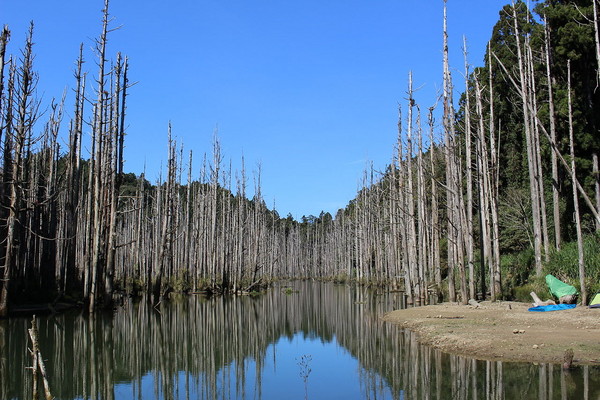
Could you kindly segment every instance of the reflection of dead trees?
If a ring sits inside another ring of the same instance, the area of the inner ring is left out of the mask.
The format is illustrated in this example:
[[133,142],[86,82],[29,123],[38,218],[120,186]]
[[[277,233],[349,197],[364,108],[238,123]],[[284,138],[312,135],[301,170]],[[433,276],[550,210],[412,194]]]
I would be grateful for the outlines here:
[[[335,336],[337,342],[360,362],[359,375],[362,398],[382,398],[384,393],[392,392],[392,398],[465,399],[487,398],[492,399],[532,398],[551,399],[563,392],[566,398],[595,398],[597,390],[587,368],[563,371],[560,366],[504,363],[496,361],[481,361],[443,353],[437,349],[419,344],[414,333],[401,330],[378,319],[394,300],[395,294],[375,294],[363,288],[342,288],[336,285],[316,285],[309,282],[293,283],[300,293],[287,294],[272,290],[258,298],[221,296],[207,300],[183,296],[164,303],[159,314],[148,302],[128,302],[111,317],[98,313],[74,316],[61,315],[54,317],[53,322],[39,321],[42,348],[48,343],[56,343],[56,351],[47,355],[46,365],[54,395],[60,398],[114,398],[114,382],[129,382],[134,398],[142,398],[143,388],[152,398],[152,379],[155,387],[154,397],[169,398],[175,393],[188,393],[203,398],[261,398],[263,373],[270,361],[267,357],[270,346],[280,338],[300,332],[312,332],[325,341]],[[22,398],[31,398],[31,374],[19,366],[31,365],[24,351],[11,352],[15,348],[25,349],[26,327],[12,321],[10,340],[2,347],[0,330],[0,354],[7,354],[13,368],[9,370],[0,365],[0,394],[1,398],[11,398],[14,387],[28,387]],[[272,352],[273,362],[285,364],[283,353]],[[38,372],[39,391],[44,388]]]

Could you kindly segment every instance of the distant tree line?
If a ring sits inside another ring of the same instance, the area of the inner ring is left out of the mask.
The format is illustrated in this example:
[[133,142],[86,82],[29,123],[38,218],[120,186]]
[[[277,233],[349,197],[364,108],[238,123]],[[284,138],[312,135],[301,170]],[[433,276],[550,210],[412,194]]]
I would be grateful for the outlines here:
[[[66,97],[51,102],[47,112],[41,112],[41,100],[36,97],[37,73],[34,66],[33,23],[19,57],[7,52],[11,32],[5,26],[0,35],[0,260],[0,316],[6,315],[10,304],[28,301],[68,298],[83,301],[90,310],[112,305],[117,293],[148,293],[155,304],[171,291],[245,292],[256,290],[279,278],[315,278],[345,280],[403,288],[410,303],[425,304],[442,295],[453,302],[488,296],[495,300],[505,295],[500,256],[532,248],[532,271],[540,275],[544,261],[567,240],[580,242],[578,276],[584,302],[586,298],[586,266],[581,243],[583,235],[599,228],[600,188],[598,180],[600,54],[597,0],[539,1],[532,13],[522,1],[503,7],[489,43],[484,66],[471,69],[465,49],[463,93],[455,110],[455,86],[449,62],[445,12],[443,44],[443,86],[438,101],[424,109],[414,100],[412,73],[408,77],[407,104],[399,107],[398,138],[393,160],[385,171],[367,170],[356,198],[334,216],[327,213],[295,220],[269,209],[261,196],[260,169],[253,177],[253,199],[248,199],[248,179],[243,162],[241,171],[233,171],[222,158],[218,137],[214,137],[212,154],[198,163],[177,144],[168,128],[168,160],[164,177],[153,183],[122,170],[129,83],[127,58],[118,53],[112,61],[105,50],[109,28],[108,0],[105,1],[101,33],[95,43],[96,72],[92,79],[84,69],[83,45],[77,61],[71,121],[64,123]],[[67,148],[61,147],[61,136],[68,136]],[[193,175],[199,163],[200,177]]]

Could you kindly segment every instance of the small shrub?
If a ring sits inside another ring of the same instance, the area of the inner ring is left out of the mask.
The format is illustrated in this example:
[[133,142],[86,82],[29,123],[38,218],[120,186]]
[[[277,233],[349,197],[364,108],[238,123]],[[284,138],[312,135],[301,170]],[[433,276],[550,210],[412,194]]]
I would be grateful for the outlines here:
[[[578,249],[577,242],[563,243],[561,250],[552,253],[548,262],[545,263],[544,270],[546,274],[551,274],[563,281],[573,285],[578,284],[579,280]],[[596,277],[600,276],[600,234],[593,234],[585,236],[583,244],[585,267],[586,277]],[[598,282],[589,282],[593,284]]]
[[533,300],[530,294],[531,292],[535,292],[541,300],[554,299],[550,292],[546,284],[544,277],[536,277],[531,279],[531,281],[523,285],[519,286],[513,288],[513,296],[514,300],[524,302],[532,302]]
[[508,254],[501,257],[500,264],[501,262],[501,271],[503,279],[503,287],[510,288],[514,288],[528,283],[530,278],[534,273],[534,254],[532,249],[528,249],[517,253]]

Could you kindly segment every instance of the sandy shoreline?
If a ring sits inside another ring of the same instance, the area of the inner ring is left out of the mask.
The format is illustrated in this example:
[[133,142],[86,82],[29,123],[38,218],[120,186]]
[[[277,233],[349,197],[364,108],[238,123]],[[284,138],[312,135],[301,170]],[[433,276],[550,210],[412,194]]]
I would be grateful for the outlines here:
[[530,304],[514,302],[482,302],[478,308],[450,303],[392,311],[381,318],[417,333],[420,342],[450,353],[491,360],[562,363],[566,349],[573,349],[575,364],[600,365],[600,309],[591,309],[579,306],[571,310],[548,312],[529,312]]

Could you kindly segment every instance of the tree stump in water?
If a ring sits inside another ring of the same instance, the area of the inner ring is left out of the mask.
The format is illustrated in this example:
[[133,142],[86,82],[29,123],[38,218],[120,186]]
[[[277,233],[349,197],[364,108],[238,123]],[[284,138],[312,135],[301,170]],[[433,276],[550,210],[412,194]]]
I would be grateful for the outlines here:
[[565,369],[569,369],[573,366],[572,365],[574,354],[573,349],[570,348],[565,351],[563,361],[562,368]]

